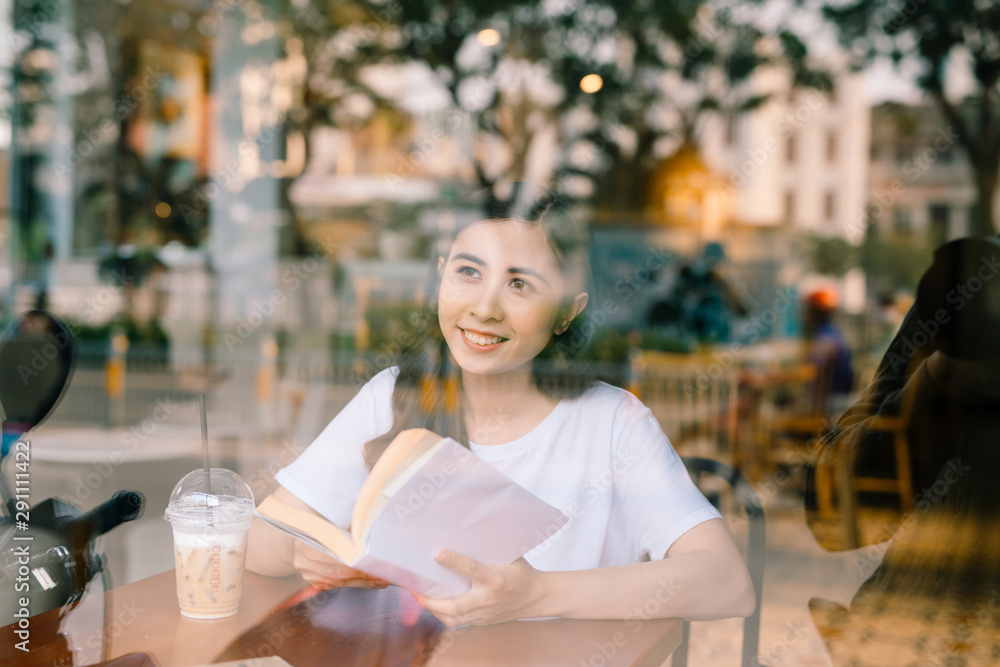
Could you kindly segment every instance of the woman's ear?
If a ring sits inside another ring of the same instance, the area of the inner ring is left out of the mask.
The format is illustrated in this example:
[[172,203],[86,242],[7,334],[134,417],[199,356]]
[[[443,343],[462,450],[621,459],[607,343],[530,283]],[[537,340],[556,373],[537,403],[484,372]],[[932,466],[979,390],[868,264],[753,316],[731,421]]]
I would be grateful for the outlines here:
[[445,259],[443,256],[439,256],[437,264],[437,271],[439,275],[440,276],[443,270],[444,265],[445,263]]
[[563,316],[557,323],[554,333],[557,335],[564,333],[572,322],[584,309],[589,299],[589,295],[585,292],[580,292],[574,299],[572,303]]

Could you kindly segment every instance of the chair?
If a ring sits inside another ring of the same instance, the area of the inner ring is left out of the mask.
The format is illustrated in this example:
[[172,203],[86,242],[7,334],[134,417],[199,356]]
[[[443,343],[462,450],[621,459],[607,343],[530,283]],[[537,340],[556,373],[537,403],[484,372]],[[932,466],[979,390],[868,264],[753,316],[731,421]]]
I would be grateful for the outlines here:
[[[757,661],[759,641],[765,544],[765,531],[763,511],[758,496],[750,485],[737,470],[714,460],[700,457],[682,457],[682,461],[696,483],[700,482],[703,475],[711,475],[722,479],[730,486],[747,513],[748,527],[747,566],[755,592],[756,604],[755,612],[744,620],[744,630],[741,665],[747,667],[759,665]],[[673,654],[672,667],[687,667],[690,621],[684,621],[682,627],[682,641]],[[719,510],[719,498],[710,498]]]
[[[740,439],[750,451],[747,457],[750,479],[758,481],[779,467],[815,463],[818,440],[831,428],[831,418],[827,375],[810,363],[796,363],[785,367],[747,373],[740,387],[741,420]],[[833,516],[833,484],[831,471],[817,467],[817,497],[820,513],[825,516]]]
[[737,369],[731,364],[724,364],[705,355],[684,355],[642,350],[635,353],[632,357],[630,390],[643,401],[657,419],[677,451],[709,455],[739,464],[735,443],[737,396]]
[[883,477],[855,476],[853,480],[853,491],[892,493],[899,495],[901,511],[906,512],[913,510],[913,494],[908,437],[907,433],[910,423],[915,392],[912,386],[903,388],[899,413],[895,415],[878,415],[871,418],[865,425],[869,432],[884,432],[891,435],[895,460],[895,477]]

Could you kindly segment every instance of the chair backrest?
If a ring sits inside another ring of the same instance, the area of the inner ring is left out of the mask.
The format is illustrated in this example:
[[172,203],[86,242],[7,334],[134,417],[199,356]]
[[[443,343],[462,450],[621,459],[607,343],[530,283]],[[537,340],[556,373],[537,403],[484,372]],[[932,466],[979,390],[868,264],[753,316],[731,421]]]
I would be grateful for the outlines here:
[[[744,620],[744,631],[741,664],[744,667],[754,667],[760,664],[757,660],[759,641],[765,547],[765,531],[763,510],[758,497],[754,490],[736,469],[711,459],[700,457],[682,457],[685,466],[697,485],[702,475],[706,474],[721,478],[730,485],[738,501],[746,511],[748,524],[747,566],[755,592],[756,604],[754,612]],[[690,629],[690,622],[684,620],[681,643],[672,655],[672,667],[686,667]]]
[[725,364],[704,355],[684,355],[647,351],[633,353],[629,389],[639,397],[655,416],[676,449],[734,460],[737,408],[737,369],[734,364]]

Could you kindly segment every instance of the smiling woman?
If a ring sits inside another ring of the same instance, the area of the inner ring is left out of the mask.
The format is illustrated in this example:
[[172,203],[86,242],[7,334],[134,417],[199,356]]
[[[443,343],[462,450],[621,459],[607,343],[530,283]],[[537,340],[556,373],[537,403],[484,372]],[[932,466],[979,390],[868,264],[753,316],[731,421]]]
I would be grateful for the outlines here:
[[492,220],[478,223],[464,230],[457,238],[446,261],[442,257],[438,317],[441,330],[452,354],[463,372],[463,383],[468,383],[475,376],[492,376],[492,382],[515,382],[514,377],[521,375],[523,384],[528,384],[532,362],[555,335],[563,332],[586,305],[589,296],[570,280],[565,279],[540,226],[513,220]]
[[[586,339],[579,325],[588,303],[586,245],[565,199],[520,185],[504,203],[493,198],[484,218],[459,230],[447,252],[437,259],[435,298],[420,324],[426,335],[394,366],[376,375],[298,459],[275,476],[282,487],[275,495],[347,528],[357,493],[372,464],[401,430],[421,427],[452,436],[475,454],[570,518],[562,529],[514,563],[489,567],[462,554],[441,550],[438,562],[470,577],[470,591],[451,599],[416,598],[446,624],[489,624],[525,617],[624,618],[665,588],[671,592],[656,612],[659,617],[719,618],[752,613],[755,594],[740,555],[717,512],[699,492],[650,411],[630,393],[596,380],[582,357]],[[387,585],[259,525],[251,530],[247,568],[263,574],[282,575],[297,570],[320,587]]]

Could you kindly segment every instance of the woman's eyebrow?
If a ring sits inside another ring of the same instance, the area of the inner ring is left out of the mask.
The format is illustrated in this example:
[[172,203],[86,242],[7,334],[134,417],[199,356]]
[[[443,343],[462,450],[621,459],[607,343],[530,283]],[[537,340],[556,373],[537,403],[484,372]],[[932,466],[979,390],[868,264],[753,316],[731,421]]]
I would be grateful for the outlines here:
[[537,278],[547,286],[549,286],[549,282],[538,272],[532,269],[521,267],[509,267],[507,271],[510,274],[526,274]]
[[482,266],[486,266],[486,262],[478,257],[471,255],[467,253],[459,253],[452,258],[455,260],[459,260],[461,259],[473,262]]
[[[508,274],[520,274],[529,275],[537,278],[547,286],[551,286],[546,278],[538,272],[532,269],[524,267],[509,267],[507,270]],[[484,260],[468,253],[458,253],[451,259],[456,260],[466,260],[484,267],[488,265]]]

